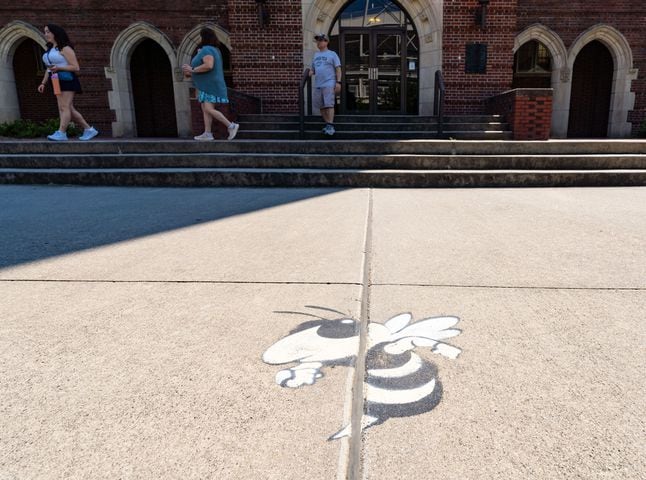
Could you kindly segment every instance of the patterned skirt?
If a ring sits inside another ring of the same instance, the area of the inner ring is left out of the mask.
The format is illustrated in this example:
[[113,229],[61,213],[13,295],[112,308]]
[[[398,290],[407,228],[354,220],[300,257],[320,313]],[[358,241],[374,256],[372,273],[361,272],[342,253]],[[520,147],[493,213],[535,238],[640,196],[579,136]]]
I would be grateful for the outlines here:
[[224,98],[210,94],[207,93],[202,91],[199,91],[198,97],[198,101],[201,103],[215,103],[224,104],[229,103],[227,98]]

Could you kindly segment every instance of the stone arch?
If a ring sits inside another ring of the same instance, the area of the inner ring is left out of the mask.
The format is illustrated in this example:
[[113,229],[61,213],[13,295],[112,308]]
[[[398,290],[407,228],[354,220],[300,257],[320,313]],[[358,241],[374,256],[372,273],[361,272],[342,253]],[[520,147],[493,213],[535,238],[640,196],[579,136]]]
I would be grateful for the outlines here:
[[[185,35],[177,51],[178,64],[180,68],[184,64],[190,64],[193,53],[200,42],[200,30],[203,28],[209,28],[213,30],[221,44],[231,52],[232,50],[229,32],[217,25],[212,23],[204,23],[195,27]],[[190,116],[190,89],[192,82],[190,78],[183,78],[182,86],[177,91],[177,95],[183,104],[188,106]]]
[[21,115],[13,67],[13,59],[16,49],[23,39],[28,38],[34,41],[44,49],[46,46],[46,42],[39,29],[25,22],[17,20],[7,24],[4,28],[0,29],[0,123],[19,119]]
[[197,26],[187,33],[184,37],[177,51],[178,64],[181,65],[190,62],[192,54],[200,42],[200,30],[203,28],[209,28],[214,31],[219,41],[230,51],[232,51],[229,32],[217,25],[212,23],[205,23]]
[[[567,60],[567,66],[570,73],[572,71],[576,57],[583,47],[594,40],[598,40],[606,46],[613,58],[614,66],[613,80],[608,127],[608,137],[627,137],[631,135],[632,124],[627,121],[629,112],[634,108],[635,98],[635,93],[631,91],[632,81],[637,78],[638,69],[633,68],[633,57],[631,48],[626,38],[617,30],[611,26],[603,24],[599,24],[590,28],[578,36],[569,49]],[[568,83],[568,114],[569,112],[569,101],[571,90],[571,77]]]
[[513,52],[516,53],[519,48],[526,43],[533,40],[541,42],[550,52],[553,63],[551,77],[551,87],[553,91],[553,104],[551,134],[552,138],[563,138],[567,136],[570,93],[569,83],[571,77],[567,50],[563,41],[554,31],[541,24],[535,24],[528,27],[515,37]]
[[[442,36],[443,14],[443,0],[430,0],[423,2],[415,0],[396,0],[411,18],[419,36],[420,47],[419,110],[419,115],[432,115],[435,71],[442,68]],[[348,2],[344,1],[314,0],[308,5],[303,1],[303,53],[304,65],[309,66],[316,50],[313,37],[316,32],[328,32],[337,16]]]
[[166,35],[154,26],[146,22],[136,22],[125,29],[116,38],[110,54],[110,66],[105,68],[105,76],[112,81],[112,89],[108,93],[108,97],[110,108],[115,111],[116,120],[112,124],[113,137],[136,136],[136,124],[129,64],[134,49],[143,39],[150,39],[158,43],[168,56],[173,74],[173,87],[178,135],[182,137],[191,135],[190,106],[187,100],[182,97],[183,85],[183,77],[174,47]]

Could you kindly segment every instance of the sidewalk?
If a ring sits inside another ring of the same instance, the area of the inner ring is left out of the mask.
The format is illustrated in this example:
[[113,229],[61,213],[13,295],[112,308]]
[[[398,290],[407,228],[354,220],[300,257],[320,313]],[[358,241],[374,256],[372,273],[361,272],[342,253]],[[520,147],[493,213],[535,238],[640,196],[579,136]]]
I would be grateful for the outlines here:
[[[0,479],[294,479],[507,478],[630,479],[646,477],[645,323],[646,301],[646,188],[413,190],[333,189],[192,189],[1,186],[0,195]],[[362,396],[356,394],[355,366],[366,373]],[[415,325],[430,317],[459,317],[456,326],[439,319]],[[349,426],[355,428],[350,437],[329,439]],[[368,428],[359,436],[360,411]]]

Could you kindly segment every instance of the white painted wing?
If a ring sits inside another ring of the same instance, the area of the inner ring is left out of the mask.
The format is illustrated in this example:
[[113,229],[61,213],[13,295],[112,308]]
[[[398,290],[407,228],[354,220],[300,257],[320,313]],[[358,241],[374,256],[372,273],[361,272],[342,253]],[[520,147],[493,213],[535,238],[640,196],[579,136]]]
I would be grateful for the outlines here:
[[402,313],[388,320],[384,324],[392,334],[398,332],[409,324],[413,316],[409,313]]
[[436,340],[440,340],[453,337],[460,334],[461,330],[449,328],[459,323],[459,317],[447,316],[445,317],[437,317],[425,319],[414,323],[398,332],[393,338],[418,337],[422,337]]

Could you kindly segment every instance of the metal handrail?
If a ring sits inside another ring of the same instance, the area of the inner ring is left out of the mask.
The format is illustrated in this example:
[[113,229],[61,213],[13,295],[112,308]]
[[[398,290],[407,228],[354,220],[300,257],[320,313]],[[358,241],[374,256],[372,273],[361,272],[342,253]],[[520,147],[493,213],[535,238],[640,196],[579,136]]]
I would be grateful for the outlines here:
[[437,119],[437,133],[442,135],[443,131],[444,115],[445,84],[443,75],[440,69],[435,72],[434,102],[433,112]]
[[311,112],[312,99],[311,84],[310,68],[305,68],[300,84],[299,97],[299,129],[300,137],[303,138],[305,131],[305,89],[307,88],[308,103],[309,111]]
[[260,98],[232,88],[228,87],[227,88],[230,112],[234,114],[238,114],[238,109],[237,100],[239,100],[239,97],[244,97],[250,102],[257,105],[257,112],[252,113],[263,113],[263,108],[262,99]]

